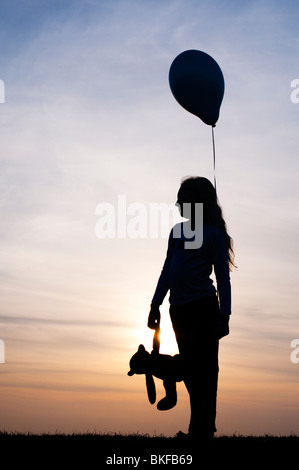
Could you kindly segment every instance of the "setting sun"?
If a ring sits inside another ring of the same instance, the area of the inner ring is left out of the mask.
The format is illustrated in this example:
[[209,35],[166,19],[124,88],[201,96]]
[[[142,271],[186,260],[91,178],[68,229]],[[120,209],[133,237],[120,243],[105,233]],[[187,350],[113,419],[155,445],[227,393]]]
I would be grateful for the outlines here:
[[[161,308],[161,315],[160,348],[160,353],[165,354],[174,355],[178,353],[178,349],[174,333],[169,316],[168,311],[162,312]],[[134,337],[136,337],[136,344],[143,344],[148,352],[152,352],[153,344],[154,330],[149,329],[147,326],[145,326],[135,330]]]

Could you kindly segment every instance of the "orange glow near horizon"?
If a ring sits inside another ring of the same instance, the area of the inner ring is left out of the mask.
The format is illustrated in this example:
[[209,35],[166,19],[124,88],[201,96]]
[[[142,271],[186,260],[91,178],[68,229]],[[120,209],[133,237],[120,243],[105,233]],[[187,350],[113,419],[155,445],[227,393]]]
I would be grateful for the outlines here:
[[[98,344],[90,344],[86,350],[68,346],[66,355],[62,356],[53,348],[50,354],[41,350],[39,355],[30,350],[28,341],[26,348],[18,351],[7,344],[7,362],[1,366],[1,386],[2,430],[17,432],[53,433],[94,432],[140,433],[173,435],[179,430],[186,431],[188,426],[189,408],[188,396],[183,383],[178,383],[178,406],[164,414],[148,403],[144,376],[128,377],[129,359],[142,342],[150,352],[153,331],[146,328],[134,328],[128,337],[115,336],[113,341],[116,347],[97,353]],[[252,337],[251,352],[247,347],[238,345],[238,335],[232,332],[230,336],[222,340],[220,346],[220,367],[217,422],[218,434],[283,434],[298,433],[298,383],[293,383],[292,374],[297,366],[273,351],[272,356],[268,357],[266,347],[257,359],[258,346]],[[175,354],[177,351],[170,320],[166,318],[168,309],[162,308],[162,320],[161,353]],[[34,334],[36,338],[58,333],[47,327],[39,327]],[[271,363],[277,367],[285,367],[285,378],[281,377],[270,367]],[[163,391],[162,381],[156,379],[157,399],[162,397]],[[23,337],[30,337],[31,325],[23,327]],[[96,333],[94,328],[86,333],[100,337],[102,327]]]

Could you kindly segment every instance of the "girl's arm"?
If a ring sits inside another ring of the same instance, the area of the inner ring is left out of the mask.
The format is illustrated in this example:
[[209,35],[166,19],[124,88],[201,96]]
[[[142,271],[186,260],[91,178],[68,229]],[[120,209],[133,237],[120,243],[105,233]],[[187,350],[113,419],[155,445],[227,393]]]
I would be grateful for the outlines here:
[[231,314],[231,289],[230,276],[228,255],[224,233],[217,229],[216,236],[214,242],[214,260],[213,260],[215,276],[216,276],[217,288],[219,298],[220,314],[229,315]]
[[173,230],[171,230],[169,237],[168,243],[168,247],[165,261],[160,275],[154,295],[152,300],[152,304],[161,305],[169,289],[169,268],[172,254],[173,250]]
[[169,289],[169,270],[170,260],[172,255],[173,245],[173,231],[171,231],[169,236],[167,254],[157,285],[151,304],[151,308],[148,319],[148,327],[152,329],[156,329],[159,325],[160,321],[160,314],[159,307],[162,303]]

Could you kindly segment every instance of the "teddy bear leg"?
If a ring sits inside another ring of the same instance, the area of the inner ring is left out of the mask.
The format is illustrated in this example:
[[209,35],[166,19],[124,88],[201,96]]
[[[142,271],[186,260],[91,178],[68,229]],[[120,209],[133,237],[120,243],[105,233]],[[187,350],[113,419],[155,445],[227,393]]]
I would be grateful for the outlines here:
[[164,380],[163,383],[165,390],[166,394],[164,398],[159,401],[157,405],[158,410],[168,410],[172,408],[176,405],[177,401],[177,399],[176,382],[172,380]]

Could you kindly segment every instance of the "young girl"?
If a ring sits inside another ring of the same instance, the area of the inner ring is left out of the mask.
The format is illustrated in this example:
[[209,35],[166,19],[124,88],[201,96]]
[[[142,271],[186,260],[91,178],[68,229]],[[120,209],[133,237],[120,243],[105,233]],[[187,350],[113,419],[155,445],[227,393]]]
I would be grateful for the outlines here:
[[[209,180],[203,177],[189,177],[183,181],[178,191],[177,204],[183,217],[187,217],[189,220],[173,228],[170,233],[166,258],[152,301],[148,321],[148,328],[156,329],[160,321],[159,307],[170,289],[170,315],[178,346],[184,365],[184,382],[189,394],[191,413],[188,436],[195,438],[211,438],[216,430],[215,424],[218,375],[218,347],[220,338],[229,334],[229,320],[231,312],[231,296],[230,271],[234,264],[233,242],[227,232],[221,209],[218,203],[215,188]],[[195,249],[190,242],[188,247],[186,234],[192,229],[196,239],[196,231],[202,231],[202,245]],[[203,222],[198,226],[196,215],[196,203],[203,203]],[[217,291],[210,276],[214,267],[216,277]],[[184,230],[188,226],[189,230]]]

